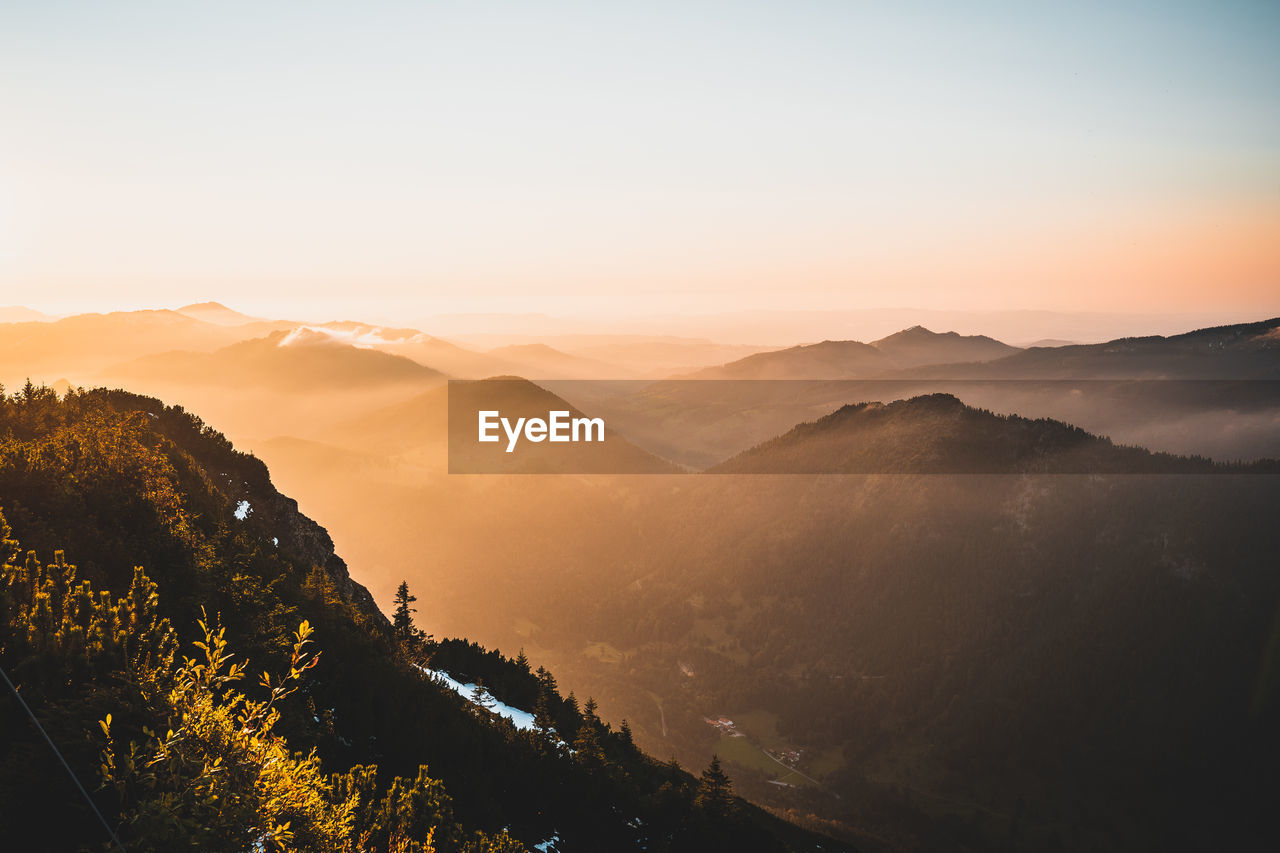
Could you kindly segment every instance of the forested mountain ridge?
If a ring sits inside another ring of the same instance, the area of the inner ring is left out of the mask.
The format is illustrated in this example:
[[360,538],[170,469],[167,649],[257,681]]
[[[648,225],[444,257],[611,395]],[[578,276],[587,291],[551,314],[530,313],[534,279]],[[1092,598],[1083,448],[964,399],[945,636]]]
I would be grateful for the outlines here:
[[[265,466],[180,409],[120,391],[71,392],[61,401],[51,391],[30,386],[0,402],[0,504],[6,517],[0,606],[0,661],[129,850],[226,849],[513,851],[550,841],[550,850],[813,849],[824,842],[728,796],[727,781],[713,773],[701,780],[640,754],[627,735],[560,694],[551,675],[497,653],[461,652],[388,624],[362,586],[351,580],[325,532],[273,488]],[[99,849],[108,839],[10,694],[0,698],[0,823],[17,849]],[[438,653],[437,669],[465,665],[470,676],[493,680],[492,693],[507,702],[526,701],[532,689],[542,712],[539,727],[522,731],[423,676],[420,667]],[[235,668],[250,660],[252,677]]]
[[[1279,694],[1273,623],[1280,594],[1280,531],[1269,521],[1280,498],[1280,477],[1192,461],[1190,473],[1132,476],[1098,472],[931,475],[456,478],[414,486],[373,480],[359,492],[369,519],[358,544],[363,565],[393,562],[396,532],[433,518],[455,532],[418,576],[447,607],[433,624],[455,635],[463,624],[484,625],[487,644],[536,650],[580,696],[589,691],[630,721],[638,744],[694,765],[718,752],[743,793],[794,814],[836,820],[858,841],[868,836],[894,850],[1272,850],[1276,834],[1260,804],[1273,798]],[[892,410],[923,425],[976,418],[976,432],[1002,425],[1148,458],[1143,450],[1112,447],[1066,424],[994,416],[942,398]],[[358,481],[361,471],[334,460],[320,481],[297,488],[331,496],[324,518],[351,518],[355,506],[339,484]],[[907,470],[918,444],[907,440],[883,470]],[[801,752],[793,772],[764,750]],[[722,717],[735,722],[734,734],[708,723]],[[881,408],[849,409],[855,420]]]
[[1280,317],[1261,321],[1198,329],[1176,335],[1120,338],[1102,343],[1029,348],[986,363],[934,365],[905,370],[895,374],[894,378],[1090,379],[1280,380]]
[[969,473],[992,474],[1033,473],[1192,473],[1280,471],[1275,462],[1258,462],[1251,465],[1217,465],[1203,458],[1182,457],[1119,445],[1060,421],[999,415],[966,405],[951,394],[929,394],[891,402],[848,404],[816,421],[797,425],[786,433],[711,468],[710,473],[870,474],[875,473]]

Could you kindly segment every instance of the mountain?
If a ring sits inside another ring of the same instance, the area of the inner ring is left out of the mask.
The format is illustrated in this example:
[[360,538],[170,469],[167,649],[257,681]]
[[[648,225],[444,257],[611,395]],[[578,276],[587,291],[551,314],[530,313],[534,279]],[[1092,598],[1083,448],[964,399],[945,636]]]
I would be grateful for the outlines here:
[[353,345],[307,327],[296,327],[230,345],[212,352],[164,352],[113,365],[96,374],[91,381],[131,387],[137,391],[160,396],[201,414],[237,440],[257,440],[279,434],[314,440],[330,427],[352,417],[352,413],[375,410],[444,383],[442,373],[404,357]]
[[721,364],[760,352],[774,350],[778,347],[718,343],[705,338],[691,338],[666,335],[587,334],[583,333],[541,337],[530,335],[472,334],[458,338],[468,344],[490,348],[500,345],[544,344],[564,352],[621,368],[621,374],[616,370],[611,374],[655,378],[689,372],[702,367]]
[[337,321],[306,327],[311,332],[330,335],[338,342],[408,358],[421,364],[427,364],[451,376],[462,378],[481,378],[506,373],[508,365],[502,361],[412,328],[396,328],[366,324],[352,321]]
[[[973,470],[936,464],[944,451],[1000,462],[1013,473],[610,477],[449,476],[441,472],[404,476],[397,465],[315,445],[262,451],[276,473],[328,527],[384,599],[403,576],[431,598],[435,633],[467,635],[491,647],[524,648],[554,668],[561,684],[597,697],[617,725],[624,716],[642,747],[699,767],[717,753],[738,789],[755,801],[874,850],[1268,849],[1280,702],[1271,638],[1280,582],[1274,566],[1280,531],[1270,523],[1280,479],[1121,449],[1060,423],[1005,418],[928,398],[898,405],[855,407],[822,428],[852,428],[885,451],[879,471]],[[1190,474],[1056,473],[1079,450]],[[408,453],[416,416],[406,409],[396,431]],[[441,531],[423,553],[410,548],[424,528]],[[739,383],[689,383],[710,392]]]
[[984,336],[962,337],[953,333],[938,335],[918,326],[866,345],[851,341],[831,341],[755,355],[715,368],[699,371],[686,378],[712,379],[828,379],[851,378],[936,379],[1280,379],[1280,318],[1265,321],[1207,328],[1176,335],[1116,339],[1098,344],[1035,347],[1021,351]]
[[802,345],[779,350],[755,354],[721,366],[703,369],[682,378],[697,379],[757,379],[762,380],[837,379],[876,375],[895,368],[897,364],[890,356],[873,346],[855,341],[828,341],[815,344]]
[[0,326],[0,380],[14,386],[27,379],[51,382],[64,376],[78,383],[89,382],[98,372],[110,365],[152,354],[174,350],[207,352],[268,331],[258,326],[226,327],[210,324],[173,311],[159,310],[76,315],[51,322],[21,322]]
[[915,368],[895,375],[899,377],[990,379],[1098,379],[1271,380],[1280,378],[1280,317],[1263,321],[1200,329],[1177,335],[1122,338],[1098,344],[1031,348],[988,363]]
[[[852,402],[901,399],[936,393],[952,394],[967,404],[999,413],[1064,421],[1116,441],[1180,455],[1197,455],[1227,461],[1280,457],[1280,384],[1272,380],[1280,368],[1276,321],[1195,331],[1168,338],[1122,339],[1099,345],[1076,345],[1020,351],[994,361],[942,364],[869,372],[869,378],[750,381],[743,379],[614,383],[594,390],[584,382],[571,396],[615,424],[642,447],[684,465],[707,469],[778,434],[798,422],[813,420]],[[768,371],[752,369],[756,360],[787,363],[800,352],[784,349],[696,375],[788,375],[774,362]],[[925,340],[946,339],[921,329],[914,335]],[[553,390],[570,395],[563,383],[551,383]],[[835,371],[809,367],[811,376]]]
[[960,311],[914,307],[895,308],[794,310],[779,308],[732,310],[716,313],[648,315],[641,313],[604,317],[553,317],[542,314],[507,314],[437,315],[422,319],[418,324],[453,339],[479,340],[481,336],[500,335],[512,341],[522,335],[547,340],[575,334],[702,337],[729,344],[786,346],[827,336],[843,340],[872,340],[914,324],[956,330],[964,334],[982,333],[1004,340],[1033,340],[1044,338],[1096,341],[1128,334],[1164,334],[1199,325],[1240,322],[1241,312],[1128,313],[1068,312],[1029,310]]
[[32,309],[21,306],[1,306],[0,311],[0,323],[49,322],[56,320],[57,318]]
[[906,368],[930,364],[991,361],[1018,352],[1017,348],[983,335],[962,336],[955,332],[936,333],[917,325],[872,342],[872,346],[889,356],[898,367]]
[[967,406],[950,394],[936,394],[888,403],[848,404],[815,422],[798,425],[785,434],[738,455],[710,469],[711,473],[869,474],[934,473],[958,474],[1067,473],[1207,473],[1242,470],[1214,465],[1207,460],[1155,454],[1140,448],[1115,446],[1111,442],[1059,421],[1000,415]]
[[757,354],[714,368],[703,369],[684,378],[709,379],[772,379],[809,380],[865,378],[883,375],[890,371],[930,364],[945,364],[957,362],[983,362],[1001,358],[1017,352],[1016,348],[982,335],[962,336],[954,332],[935,333],[921,326],[914,326],[868,344],[852,341],[828,341]]
[[401,356],[430,365],[456,378],[479,379],[504,375],[519,375],[531,378],[616,378],[626,372],[597,360],[570,355],[541,344],[501,347],[485,352],[477,352],[411,328],[395,328],[348,321],[338,321],[302,327],[309,335],[328,335],[335,342]]
[[200,321],[217,325],[232,326],[263,322],[261,318],[253,317],[233,310],[217,302],[210,301],[201,303],[195,303],[176,309],[177,313]]
[[[551,672],[474,644],[426,637],[405,608],[391,625],[337,555],[327,532],[276,490],[266,467],[183,410],[121,391],[71,391],[63,401],[46,389],[31,388],[0,400],[0,551],[0,664],[92,798],[108,829],[92,813],[9,691],[0,696],[0,814],[8,844],[18,849],[87,849],[106,845],[110,831],[130,850],[217,849],[506,853],[529,849],[688,850],[839,850],[847,847],[798,829],[732,796],[727,779],[713,766],[700,779],[638,751],[626,726],[613,727],[598,717],[596,703],[562,695]],[[437,606],[419,596],[422,619]]]
[[1045,338],[1026,344],[1020,346],[1021,349],[1039,348],[1054,348],[1058,347],[1079,345],[1082,343],[1078,341],[1048,338]]
[[407,383],[426,385],[442,382],[444,374],[404,357],[344,344],[321,332],[299,327],[290,331],[276,331],[265,337],[241,342],[209,353],[179,351],[147,356],[108,368],[104,375],[125,382],[165,382],[243,387],[260,387],[292,391]]

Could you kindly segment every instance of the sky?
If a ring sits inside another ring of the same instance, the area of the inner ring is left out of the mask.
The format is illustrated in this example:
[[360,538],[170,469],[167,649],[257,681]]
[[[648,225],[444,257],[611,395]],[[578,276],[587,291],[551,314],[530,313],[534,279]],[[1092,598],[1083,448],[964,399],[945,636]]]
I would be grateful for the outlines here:
[[535,2],[72,2],[7,0],[0,11],[0,301],[57,313],[164,306],[215,298],[243,311],[276,316],[416,317],[455,312],[529,312],[604,316],[672,312],[839,310],[907,306],[965,310],[1026,309],[1280,314],[1280,2],[862,3],[851,0]]

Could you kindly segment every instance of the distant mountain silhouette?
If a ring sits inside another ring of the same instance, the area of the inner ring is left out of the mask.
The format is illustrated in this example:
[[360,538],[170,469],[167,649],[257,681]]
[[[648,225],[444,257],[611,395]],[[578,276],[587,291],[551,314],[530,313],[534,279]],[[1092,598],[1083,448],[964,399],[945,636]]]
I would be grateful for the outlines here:
[[682,378],[703,379],[760,379],[779,380],[802,379],[835,379],[877,375],[898,366],[891,357],[873,346],[856,341],[829,341],[755,354],[721,366],[703,369]]
[[265,337],[237,343],[210,353],[176,351],[148,356],[110,368],[105,374],[114,380],[134,381],[138,380],[240,387],[265,387],[296,391],[311,389],[362,388],[401,383],[438,383],[444,380],[444,374],[404,357],[343,344],[324,334],[301,328],[289,332],[277,331]]
[[604,363],[613,369],[609,378],[616,378],[621,368],[622,375],[634,375],[638,378],[664,378],[730,362],[756,353],[777,350],[779,346],[771,346],[719,343],[703,337],[683,337],[671,335],[644,335],[586,332],[571,334],[541,336],[529,334],[470,334],[450,339],[481,349],[488,349],[531,344],[544,344],[566,354]]
[[507,372],[505,364],[482,353],[471,350],[413,328],[397,328],[350,321],[337,321],[306,327],[315,332],[330,335],[335,341],[408,358],[420,364],[428,365],[450,376],[461,378],[482,378]]
[[24,322],[4,325],[0,334],[0,376],[9,382],[29,377],[36,381],[51,381],[64,376],[77,382],[86,382],[105,366],[146,355],[173,350],[210,351],[249,337],[260,336],[272,328],[271,324],[257,324],[233,327],[214,325],[170,310],[148,310],[100,314],[80,314],[52,322]]
[[1080,345],[1080,341],[1049,338],[1045,338],[1021,346],[1022,349],[1026,349],[1038,347],[1045,348],[1051,348]]
[[312,333],[330,336],[337,342],[403,356],[457,378],[480,379],[505,375],[517,375],[533,379],[578,378],[619,378],[627,375],[626,371],[596,360],[571,355],[541,344],[506,346],[484,352],[472,350],[412,328],[394,328],[349,321],[338,321],[302,327]]
[[956,364],[939,367],[922,367],[902,372],[894,377],[1037,379],[1076,378],[1105,379],[1280,379],[1280,317],[1259,322],[1207,328],[1167,337],[1159,336],[1123,338],[1097,344],[1030,348],[987,364]]
[[802,473],[806,474],[903,473],[1200,473],[1243,469],[1215,465],[1209,460],[1154,453],[1141,448],[1116,446],[1111,441],[1059,421],[1000,415],[967,406],[950,394],[934,394],[888,403],[862,403],[847,405],[815,422],[800,424],[785,434],[742,453],[709,470],[715,473]]
[[47,322],[52,322],[58,318],[23,306],[2,306],[0,310],[0,323]]
[[233,326],[259,322],[263,322],[261,319],[235,311],[217,302],[211,301],[200,303],[195,303],[176,309],[177,313],[205,322],[220,325]]
[[511,369],[503,372],[517,374],[533,379],[559,379],[564,378],[587,379],[609,379],[628,378],[632,375],[629,371],[596,359],[570,354],[541,343],[532,343],[503,346],[489,350],[486,355],[510,365]]
[[1018,348],[983,335],[962,336],[955,332],[935,333],[921,326],[914,326],[873,342],[873,346],[890,357],[898,367],[904,368],[930,364],[965,362],[985,362],[1008,356],[1018,352]]
[[962,336],[954,332],[936,333],[921,326],[914,326],[868,344],[855,341],[828,341],[757,354],[714,368],[706,368],[685,378],[710,379],[844,379],[877,377],[895,370],[924,365],[991,361],[1018,352],[1017,348],[985,336]]

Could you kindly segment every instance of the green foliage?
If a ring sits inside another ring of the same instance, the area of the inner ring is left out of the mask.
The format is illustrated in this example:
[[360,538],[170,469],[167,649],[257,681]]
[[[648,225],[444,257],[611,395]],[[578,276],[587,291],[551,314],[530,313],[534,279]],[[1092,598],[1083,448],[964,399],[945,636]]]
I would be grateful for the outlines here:
[[353,802],[334,803],[331,788],[323,776],[314,750],[305,757],[292,756],[285,741],[273,731],[281,715],[276,705],[297,690],[304,674],[320,660],[306,650],[313,630],[305,620],[297,630],[288,672],[275,680],[265,671],[260,680],[267,697],[253,700],[231,686],[245,677],[247,664],[232,663],[223,629],[200,621],[203,639],[195,643],[204,659],[188,658],[174,671],[164,666],[147,667],[140,674],[140,692],[169,728],[163,736],[144,728],[145,742],[131,742],[127,752],[118,754],[111,732],[111,715],[100,724],[108,742],[102,754],[102,784],[113,787],[122,798],[121,818],[132,849],[257,849],[338,851],[348,846]]

